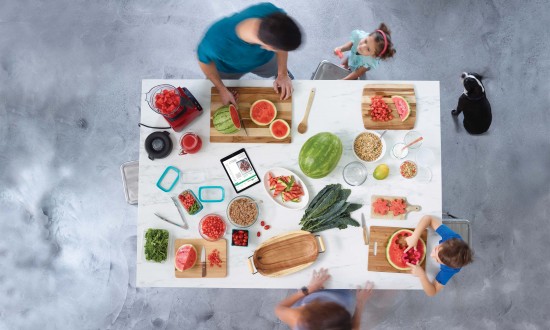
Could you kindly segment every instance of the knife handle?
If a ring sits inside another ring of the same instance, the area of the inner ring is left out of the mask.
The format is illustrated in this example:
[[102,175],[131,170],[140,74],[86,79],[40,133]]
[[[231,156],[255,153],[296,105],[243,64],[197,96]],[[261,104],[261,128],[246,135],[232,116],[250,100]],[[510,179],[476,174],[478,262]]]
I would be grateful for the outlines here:
[[365,227],[363,227],[363,234],[364,242],[367,246],[369,243],[369,242],[367,234],[367,228]]
[[202,262],[201,265],[202,263],[202,277],[205,277],[206,275],[206,262]]

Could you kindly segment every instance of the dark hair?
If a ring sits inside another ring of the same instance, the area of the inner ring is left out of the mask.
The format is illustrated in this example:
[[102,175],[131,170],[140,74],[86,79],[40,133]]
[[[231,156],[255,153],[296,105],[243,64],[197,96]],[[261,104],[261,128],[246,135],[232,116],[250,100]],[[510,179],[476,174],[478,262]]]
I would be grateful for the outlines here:
[[301,328],[309,330],[325,329],[328,330],[348,330],[352,329],[352,318],[350,313],[342,306],[334,302],[323,302],[315,300],[303,306],[298,322]]
[[380,57],[379,55],[384,48],[385,43],[384,40],[384,36],[378,31],[374,31],[369,35],[374,35],[375,40],[376,44],[376,51],[375,49],[376,56],[382,58],[380,59],[385,59],[393,57],[396,52],[397,51],[393,48],[393,44],[391,38],[391,32],[389,28],[383,23],[381,23],[377,30],[381,30],[385,33],[387,40],[387,48],[385,52]]
[[258,38],[264,43],[278,50],[287,51],[291,51],[296,49],[301,45],[302,39],[302,34],[299,27],[292,18],[285,14],[280,12],[278,13],[274,13],[262,18],[259,29]]
[[453,268],[460,268],[472,262],[473,262],[473,252],[468,245],[462,239],[456,238],[452,238],[442,243],[438,255],[443,264]]

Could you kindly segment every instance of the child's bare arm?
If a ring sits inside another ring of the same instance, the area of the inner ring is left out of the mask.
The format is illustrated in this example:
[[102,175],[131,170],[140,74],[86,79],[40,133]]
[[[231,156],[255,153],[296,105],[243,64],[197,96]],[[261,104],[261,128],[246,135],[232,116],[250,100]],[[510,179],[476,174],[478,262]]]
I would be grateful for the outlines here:
[[411,248],[416,246],[418,241],[424,230],[430,226],[434,231],[441,225],[441,220],[436,217],[429,215],[424,215],[421,219],[411,236],[406,238],[406,241],[408,246],[405,252]]
[[353,44],[351,41],[344,44],[343,45],[336,48],[334,50],[335,55],[337,55],[337,49],[339,49],[341,51],[350,51]]
[[423,268],[419,265],[407,264],[412,268],[411,273],[415,276],[419,277],[424,291],[428,296],[434,296],[445,287],[436,280],[430,282]]
[[352,72],[347,76],[342,79],[343,80],[355,80],[368,71],[370,69],[363,67],[361,67],[356,70]]

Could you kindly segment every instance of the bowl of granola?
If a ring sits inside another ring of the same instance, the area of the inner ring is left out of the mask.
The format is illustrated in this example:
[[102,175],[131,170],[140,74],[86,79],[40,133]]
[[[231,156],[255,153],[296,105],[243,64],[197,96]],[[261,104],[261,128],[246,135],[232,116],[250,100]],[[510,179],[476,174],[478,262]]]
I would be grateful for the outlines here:
[[356,157],[360,160],[367,163],[373,163],[381,159],[384,155],[386,151],[386,144],[384,139],[380,135],[380,134],[374,131],[365,131],[360,133],[355,137],[353,145],[353,151]]

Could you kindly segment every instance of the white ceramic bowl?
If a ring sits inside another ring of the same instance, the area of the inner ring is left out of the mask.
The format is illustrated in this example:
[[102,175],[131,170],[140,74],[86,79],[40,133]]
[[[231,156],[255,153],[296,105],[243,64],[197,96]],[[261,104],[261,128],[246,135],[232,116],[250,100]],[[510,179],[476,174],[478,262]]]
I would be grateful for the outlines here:
[[[374,131],[371,131],[367,130],[357,134],[353,141],[352,148],[353,152],[357,159],[363,162],[368,163],[374,163],[378,161],[385,155],[386,151],[386,145],[385,141],[383,137],[380,137],[380,134]],[[367,161],[360,158],[355,151],[354,147],[356,139],[358,139],[358,137],[365,133],[371,133],[377,136],[381,139],[382,145],[382,151],[380,155],[377,159],[371,161]]]

